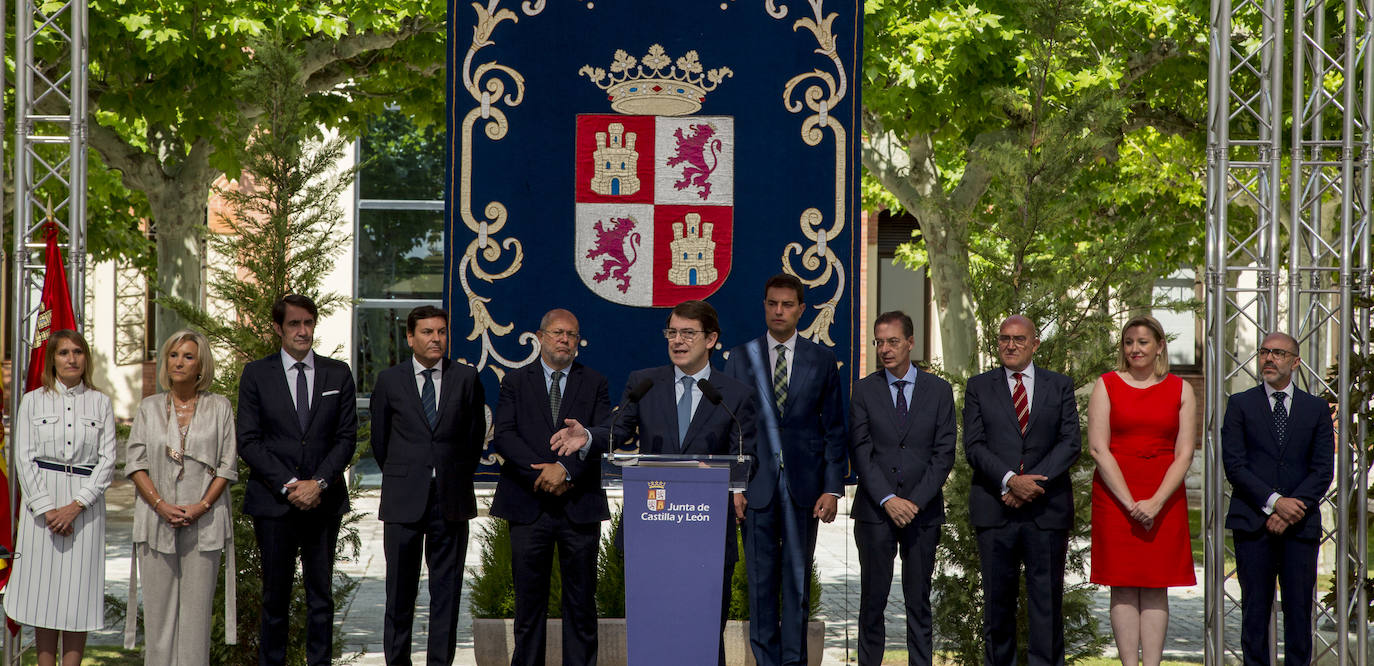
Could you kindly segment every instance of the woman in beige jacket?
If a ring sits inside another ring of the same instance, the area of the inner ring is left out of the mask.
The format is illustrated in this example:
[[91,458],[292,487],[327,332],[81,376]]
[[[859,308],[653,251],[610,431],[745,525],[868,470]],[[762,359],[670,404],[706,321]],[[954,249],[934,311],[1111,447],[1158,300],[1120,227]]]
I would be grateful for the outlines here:
[[207,391],[214,377],[214,362],[206,336],[191,330],[181,330],[171,335],[159,352],[158,380],[164,391],[144,399],[135,417],[127,446],[125,474],[133,481],[142,500],[135,506],[133,536],[135,556],[130,588],[130,617],[126,626],[125,646],[133,647],[138,570],[142,568],[145,623],[145,665],[208,665],[211,615],[221,556],[226,550],[226,643],[235,643],[233,528],[227,484],[237,479],[237,457],[234,414],[227,398]]

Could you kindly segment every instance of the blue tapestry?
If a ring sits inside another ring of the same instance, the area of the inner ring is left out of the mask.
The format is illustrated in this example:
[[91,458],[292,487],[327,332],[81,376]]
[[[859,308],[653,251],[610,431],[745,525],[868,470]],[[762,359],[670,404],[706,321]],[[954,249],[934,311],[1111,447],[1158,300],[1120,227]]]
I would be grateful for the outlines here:
[[452,356],[478,367],[493,407],[504,372],[538,360],[536,332],[541,315],[558,306],[578,316],[582,337],[578,360],[608,376],[613,404],[618,401],[630,370],[669,363],[662,332],[669,308],[685,299],[704,298],[721,314],[721,351],[764,333],[762,284],[783,271],[798,276],[808,288],[801,334],[833,349],[851,378],[857,359],[855,326],[859,166],[858,81],[862,4],[851,0],[590,0],[449,2],[449,169],[446,192],[445,305],[453,315]]

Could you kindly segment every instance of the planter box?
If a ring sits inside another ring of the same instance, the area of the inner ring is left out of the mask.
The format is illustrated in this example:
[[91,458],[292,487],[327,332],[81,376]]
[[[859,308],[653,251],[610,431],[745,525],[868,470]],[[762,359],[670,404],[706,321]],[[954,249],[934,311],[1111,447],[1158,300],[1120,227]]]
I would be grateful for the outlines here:
[[[509,666],[514,647],[512,619],[484,619],[474,618],[472,627],[474,642],[474,649],[477,666]],[[599,620],[598,666],[627,666],[625,619],[604,618]],[[748,621],[728,621],[724,634],[727,666],[756,666],[748,641]],[[808,624],[808,666],[819,666],[823,657],[824,635],[824,622],[813,621]],[[549,619],[547,629],[546,662],[547,666],[561,666],[561,619]]]

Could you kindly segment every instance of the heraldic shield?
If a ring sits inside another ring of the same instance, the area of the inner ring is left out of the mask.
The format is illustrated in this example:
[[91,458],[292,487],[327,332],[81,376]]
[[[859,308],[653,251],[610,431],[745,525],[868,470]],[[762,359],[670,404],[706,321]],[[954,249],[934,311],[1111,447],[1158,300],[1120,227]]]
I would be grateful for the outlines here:
[[669,307],[688,299],[704,299],[721,287],[731,270],[734,164],[734,118],[727,116],[659,116],[606,114],[577,116],[576,150],[575,267],[584,284],[601,298],[620,304],[641,307]]

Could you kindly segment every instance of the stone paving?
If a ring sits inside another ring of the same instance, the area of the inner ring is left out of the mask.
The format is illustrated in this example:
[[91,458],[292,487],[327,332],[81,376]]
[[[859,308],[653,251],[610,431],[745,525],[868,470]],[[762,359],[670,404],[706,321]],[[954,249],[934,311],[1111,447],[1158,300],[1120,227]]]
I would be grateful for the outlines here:
[[[350,653],[357,657],[355,663],[367,666],[384,664],[381,651],[385,589],[381,523],[375,519],[380,493],[369,488],[355,504],[355,510],[365,515],[359,523],[363,544],[359,558],[339,566],[339,570],[361,581],[355,597],[337,610],[336,621]],[[839,519],[829,525],[822,525],[818,538],[816,559],[822,590],[820,617],[826,624],[825,664],[847,664],[855,661],[859,583],[857,556],[846,501],[842,501]],[[106,593],[126,600],[130,557],[131,506],[134,500],[132,485],[120,479],[108,492],[109,519],[107,527]],[[1166,656],[1176,660],[1201,661],[1203,645],[1203,597],[1201,586],[1171,589],[1171,611]],[[888,649],[904,649],[904,619],[901,613],[900,568],[893,583],[886,629]],[[464,594],[459,625],[458,664],[474,664],[468,596]],[[427,576],[422,579],[416,615],[414,651],[418,658],[423,652],[428,622]],[[92,633],[90,639],[93,644],[120,644],[123,624]],[[1094,596],[1094,611],[1106,635],[1111,634],[1107,622],[1107,590],[1102,588]],[[475,541],[470,541],[466,561],[469,571],[478,564],[478,554]],[[474,536],[488,519],[485,514],[470,525]],[[1196,575],[1201,582],[1203,573],[1199,565]],[[1228,631],[1238,632],[1238,627],[1228,626]],[[1110,647],[1106,656],[1116,655]]]

